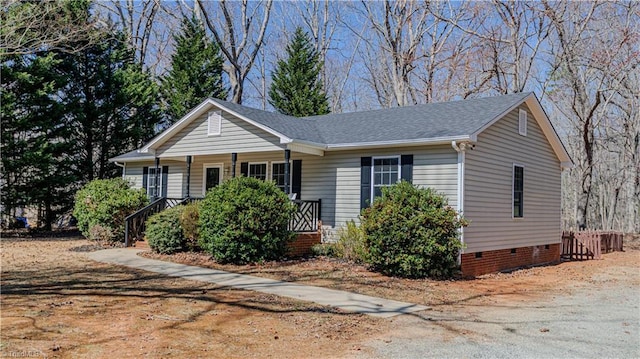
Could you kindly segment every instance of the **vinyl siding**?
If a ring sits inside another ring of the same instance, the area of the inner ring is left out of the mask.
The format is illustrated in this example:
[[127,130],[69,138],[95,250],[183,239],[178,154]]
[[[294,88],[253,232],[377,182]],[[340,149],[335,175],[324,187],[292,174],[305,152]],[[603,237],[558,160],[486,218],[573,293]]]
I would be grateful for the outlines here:
[[207,113],[194,120],[159,147],[156,152],[158,157],[164,157],[194,155],[204,155],[227,154],[233,152],[241,153],[282,150],[279,138],[223,111],[222,115],[221,134],[213,136],[208,135]]
[[[522,108],[528,111],[527,136],[521,136],[518,132],[518,109],[514,110],[479,135],[475,148],[467,151],[465,169],[465,198],[464,215],[471,223],[464,231],[464,236],[467,247],[465,253],[556,243],[560,242],[561,176],[560,163],[528,108],[523,103]],[[524,166],[524,218],[513,218],[512,188],[513,182],[512,172],[514,164]]]
[[302,179],[302,197],[306,199],[322,198],[322,210],[323,224],[336,228],[343,227],[348,220],[357,220],[360,210],[360,157],[370,157],[411,154],[414,156],[413,179],[414,184],[425,187],[432,187],[446,196],[450,205],[457,207],[457,154],[450,146],[426,147],[417,147],[410,147],[364,151],[352,151],[326,152],[325,157],[310,157],[308,161],[303,160]]
[[[167,190],[169,198],[183,198],[183,182],[185,181],[186,173],[186,162],[161,160],[160,162],[160,166],[169,166]],[[124,175],[125,180],[127,180],[132,183],[132,187],[137,188],[142,188],[143,178],[143,167],[154,167],[156,162],[150,161],[148,162],[131,162],[126,164]]]
[[[385,156],[410,154],[414,155],[413,184],[425,187],[432,187],[446,196],[450,205],[457,208],[457,153],[449,146],[416,146],[392,149],[382,149],[366,151],[355,151],[326,152],[326,156],[316,156],[294,152],[291,153],[291,160],[302,160],[302,183],[300,199],[311,200],[322,199],[322,219],[325,226],[336,228],[343,226],[349,220],[357,220],[360,210],[360,158],[366,156]],[[223,181],[231,176],[231,156],[229,152],[222,155],[197,155],[192,158],[190,196],[195,197],[203,197],[203,172],[204,164],[223,164]],[[182,193],[181,197],[186,196],[186,162],[160,160],[161,165],[171,163],[168,189],[170,195]],[[236,166],[236,174],[240,176],[240,163],[245,162],[268,162],[268,177],[271,177],[271,162],[284,162],[284,150],[270,152],[252,153],[239,153]],[[152,162],[148,164],[127,164],[126,177],[134,181],[137,187],[142,186],[142,166],[153,166]]]

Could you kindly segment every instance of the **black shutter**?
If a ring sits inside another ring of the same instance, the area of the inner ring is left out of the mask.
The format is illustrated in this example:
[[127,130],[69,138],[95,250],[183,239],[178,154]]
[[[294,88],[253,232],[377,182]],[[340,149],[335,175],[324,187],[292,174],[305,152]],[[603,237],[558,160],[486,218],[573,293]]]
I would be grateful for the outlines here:
[[249,173],[249,166],[248,162],[242,162],[240,166],[240,171],[242,176],[248,177]]
[[361,209],[365,208],[369,206],[371,202],[371,175],[372,157],[361,157],[361,201],[360,205]]
[[402,155],[401,158],[401,179],[406,181],[410,183],[412,183],[413,166],[413,155]]
[[142,187],[145,191],[145,192],[147,191],[148,179],[148,171],[149,167],[145,166],[146,167],[143,167]]
[[292,172],[292,176],[291,193],[296,193],[297,195],[296,199],[301,199],[301,164],[302,160],[293,160]]
[[161,192],[159,197],[167,197],[168,180],[168,176],[169,166],[164,166],[163,165],[161,174],[162,176],[162,187]]

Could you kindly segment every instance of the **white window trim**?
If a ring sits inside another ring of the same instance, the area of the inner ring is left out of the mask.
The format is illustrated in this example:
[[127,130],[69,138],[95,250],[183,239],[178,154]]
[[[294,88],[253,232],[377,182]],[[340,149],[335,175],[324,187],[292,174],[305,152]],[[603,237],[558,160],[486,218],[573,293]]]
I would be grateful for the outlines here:
[[402,172],[401,155],[391,155],[389,156],[371,156],[371,177],[370,181],[371,185],[370,191],[370,202],[373,203],[375,196],[375,184],[374,180],[375,176],[375,160],[382,159],[391,159],[396,158],[398,161],[398,178],[396,183],[400,182],[402,178]]
[[[274,181],[273,176],[273,165],[276,164],[284,164],[287,162],[285,161],[273,161],[269,162],[268,166],[271,172],[269,177],[268,178],[272,181]],[[293,161],[290,161],[289,164],[289,187],[291,187],[292,179],[292,167]]]
[[[523,136],[527,136],[528,117],[528,113],[527,111],[523,109],[519,109],[518,122],[518,130],[519,134]],[[522,124],[524,121],[524,127]]]
[[251,170],[250,170],[252,165],[258,165],[265,164],[265,180],[269,180],[270,178],[269,163],[268,161],[265,161],[261,162],[248,162],[247,171],[247,177],[252,177],[251,174]]
[[[219,110],[217,111],[210,111],[208,112],[207,121],[207,132],[208,136],[217,136],[221,135],[222,113],[223,112]],[[212,126],[211,120],[214,115],[219,117],[218,118],[217,126]],[[216,128],[211,128],[214,127]]]
[[207,180],[206,176],[206,172],[207,168],[219,168],[219,183],[222,183],[224,175],[224,164],[222,163],[204,163],[203,166],[202,187],[202,196],[206,196],[206,180]]
[[[513,220],[521,220],[525,218],[524,215],[524,200],[525,178],[525,165],[520,163],[513,163],[512,167],[511,188],[511,194],[512,196],[510,206],[511,216]],[[515,187],[514,189],[515,175],[515,168],[520,166],[523,170],[523,187],[522,210],[522,216],[520,217],[515,217],[514,214],[513,206],[514,202],[514,193]]]
[[[160,198],[164,196],[162,196],[163,182],[163,175],[162,166],[157,167],[157,168],[160,173],[158,177],[159,179],[158,192],[156,197],[154,198]],[[148,195],[152,194],[151,193],[150,189],[154,187],[155,186],[151,186],[150,180],[151,176],[151,171],[152,169],[154,173],[153,176],[155,179],[155,173],[156,167],[154,166],[150,166],[148,167],[147,176],[148,176],[147,181],[147,186],[146,190]]]

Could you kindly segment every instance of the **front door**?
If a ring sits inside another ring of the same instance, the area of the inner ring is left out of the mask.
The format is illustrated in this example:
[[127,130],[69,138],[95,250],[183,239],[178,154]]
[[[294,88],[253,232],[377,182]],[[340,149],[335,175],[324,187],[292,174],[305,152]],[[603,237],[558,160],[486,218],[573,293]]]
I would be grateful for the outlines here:
[[222,172],[222,165],[205,165],[204,172],[204,182],[203,195],[211,188],[215,187],[219,185],[222,179],[221,170]]

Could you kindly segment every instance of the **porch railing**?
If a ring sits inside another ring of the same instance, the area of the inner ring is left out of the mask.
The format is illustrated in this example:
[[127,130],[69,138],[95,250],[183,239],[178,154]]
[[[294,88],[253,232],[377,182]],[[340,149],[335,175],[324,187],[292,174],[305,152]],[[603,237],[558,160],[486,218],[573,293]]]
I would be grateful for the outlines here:
[[291,217],[289,224],[289,230],[296,232],[318,232],[321,215],[321,199],[317,200],[293,200],[292,202],[297,205],[298,211]]
[[[131,246],[133,241],[140,240],[144,235],[146,228],[146,222],[149,217],[168,208],[183,204],[202,200],[199,198],[192,198],[188,197],[183,199],[167,198],[161,198],[125,218],[125,247]],[[296,205],[298,210],[294,213],[289,222],[289,230],[296,232],[317,232],[319,228],[321,215],[321,199],[316,200],[293,200],[292,202]]]
[[132,244],[132,241],[136,241],[143,238],[146,228],[146,222],[149,217],[168,208],[181,204],[188,203],[189,198],[182,199],[170,198],[161,198],[156,200],[147,206],[133,213],[125,218],[125,246],[128,247]]

